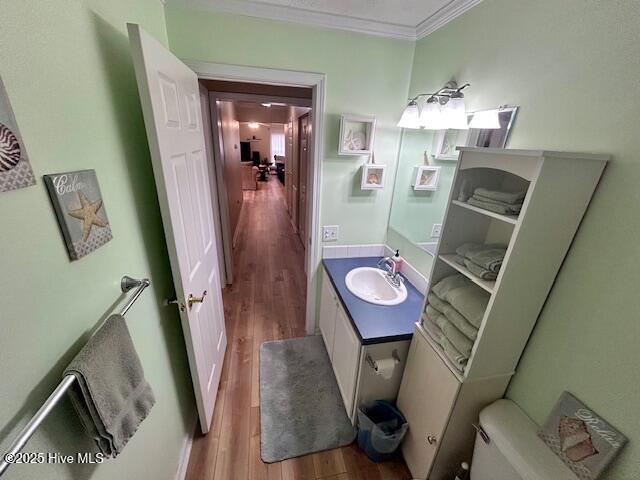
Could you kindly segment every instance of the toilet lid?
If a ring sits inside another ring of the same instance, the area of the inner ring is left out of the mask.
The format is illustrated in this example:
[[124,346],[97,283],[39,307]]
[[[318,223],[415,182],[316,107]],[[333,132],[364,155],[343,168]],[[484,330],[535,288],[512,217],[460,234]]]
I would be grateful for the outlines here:
[[502,399],[490,405],[480,412],[480,423],[490,439],[510,464],[520,475],[525,480],[576,480],[576,476],[546,445],[537,435],[538,426],[511,400]]

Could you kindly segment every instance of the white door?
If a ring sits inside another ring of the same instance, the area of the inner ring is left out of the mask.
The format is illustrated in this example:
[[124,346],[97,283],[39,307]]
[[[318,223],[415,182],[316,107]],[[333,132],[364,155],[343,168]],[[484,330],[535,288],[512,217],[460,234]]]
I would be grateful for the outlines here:
[[128,24],[129,38],[146,128],[174,283],[178,301],[201,427],[203,433],[209,432],[226,346],[226,337],[210,189],[209,174],[206,158],[197,76],[161,44],[135,24]]

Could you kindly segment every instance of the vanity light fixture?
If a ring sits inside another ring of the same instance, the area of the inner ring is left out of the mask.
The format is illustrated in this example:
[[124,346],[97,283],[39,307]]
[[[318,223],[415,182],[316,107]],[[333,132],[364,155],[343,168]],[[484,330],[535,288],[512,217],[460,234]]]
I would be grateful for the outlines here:
[[257,122],[249,122],[248,125],[249,128],[252,129],[258,129],[259,127],[259,123]]
[[[452,129],[468,129],[465,107],[463,89],[471,85],[467,83],[459,87],[455,81],[451,81],[435,93],[426,93],[420,94],[410,99],[397,126],[404,128],[411,128],[415,129],[422,128],[433,130]],[[424,97],[428,97],[423,101],[421,110],[417,102]]]
[[472,117],[469,123],[469,129],[499,129],[501,128],[499,120],[499,109],[493,109],[489,110],[479,111],[472,114]]
[[262,103],[261,105],[268,108],[272,106],[272,103]]

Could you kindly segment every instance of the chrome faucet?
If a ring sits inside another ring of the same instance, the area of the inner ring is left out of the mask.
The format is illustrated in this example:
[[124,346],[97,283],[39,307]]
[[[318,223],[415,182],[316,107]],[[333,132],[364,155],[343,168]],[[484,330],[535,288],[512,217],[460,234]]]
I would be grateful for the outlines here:
[[396,270],[396,265],[394,261],[389,257],[383,257],[377,264],[377,268],[378,268],[387,272],[385,277],[390,284],[395,287],[399,288],[404,280],[402,276]]

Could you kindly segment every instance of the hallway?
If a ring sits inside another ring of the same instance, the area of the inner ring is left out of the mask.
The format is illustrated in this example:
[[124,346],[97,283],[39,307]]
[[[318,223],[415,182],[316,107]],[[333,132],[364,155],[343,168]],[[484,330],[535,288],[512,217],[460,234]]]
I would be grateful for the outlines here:
[[301,242],[293,230],[284,204],[284,187],[271,175],[269,182],[258,182],[258,191],[244,191],[244,212],[240,222],[240,231],[234,254],[234,269],[235,283],[223,291],[228,344],[211,430],[207,436],[197,435],[193,445],[186,478],[190,480],[315,480],[364,480],[409,479],[410,475],[402,461],[377,464],[369,461],[355,444],[339,449],[309,455],[272,464],[262,463],[260,456],[259,383],[259,349],[262,342],[305,335],[305,312],[306,280],[303,267],[304,253]]

